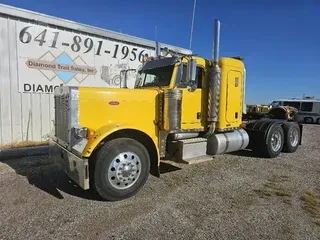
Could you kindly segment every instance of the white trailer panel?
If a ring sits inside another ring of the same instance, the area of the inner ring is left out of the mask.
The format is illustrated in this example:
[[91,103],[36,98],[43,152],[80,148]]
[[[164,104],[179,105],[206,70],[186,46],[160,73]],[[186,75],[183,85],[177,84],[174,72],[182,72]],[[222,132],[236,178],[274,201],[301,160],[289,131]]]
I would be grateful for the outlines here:
[[[53,91],[55,87],[64,84],[76,86],[119,87],[120,81],[120,70],[132,68],[138,68],[143,57],[154,55],[155,49],[155,42],[73,22],[37,13],[0,4],[0,131],[0,145],[12,142],[31,140],[37,141],[46,140],[53,126]],[[160,43],[161,48],[166,47],[178,53],[191,54],[189,50]],[[133,72],[128,80],[128,87],[133,87],[135,76]]]
[[[19,92],[48,93],[52,93],[54,88],[62,84],[72,85],[108,87],[118,87],[120,84],[120,69],[135,69],[139,67],[144,57],[154,55],[154,50],[146,47],[114,40],[105,39],[58,29],[50,27],[45,27],[34,24],[21,22],[16,22],[16,36],[18,36],[17,43],[19,76],[24,76],[19,78]],[[128,87],[133,87],[134,77],[128,80]]]

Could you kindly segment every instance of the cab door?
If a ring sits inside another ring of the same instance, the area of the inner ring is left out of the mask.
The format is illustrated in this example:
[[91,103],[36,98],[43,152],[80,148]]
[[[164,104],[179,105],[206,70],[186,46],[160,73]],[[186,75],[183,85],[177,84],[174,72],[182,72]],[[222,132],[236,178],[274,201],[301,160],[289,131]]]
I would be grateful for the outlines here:
[[[198,66],[197,68],[196,79],[197,89],[194,91],[189,91],[186,86],[180,85],[176,86],[181,89],[182,89],[183,92],[182,97],[182,103],[181,124],[181,128],[182,130],[193,129],[198,129],[202,127],[201,125],[202,109],[202,85],[204,77],[204,69]],[[186,66],[184,66],[183,75],[184,80],[186,77]]]
[[227,102],[226,107],[227,105],[226,114],[226,121],[230,124],[239,122],[241,115],[240,109],[241,111],[242,109],[242,96],[243,82],[242,73],[238,71],[230,71],[228,72],[227,85]]

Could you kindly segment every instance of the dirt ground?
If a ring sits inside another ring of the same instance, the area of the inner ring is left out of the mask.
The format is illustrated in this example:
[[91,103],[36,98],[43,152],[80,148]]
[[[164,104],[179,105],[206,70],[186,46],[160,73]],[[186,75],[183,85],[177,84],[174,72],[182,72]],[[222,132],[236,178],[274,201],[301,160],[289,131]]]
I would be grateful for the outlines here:
[[11,160],[0,163],[0,239],[200,239],[320,239],[320,125],[304,125],[303,146],[294,154],[283,154],[275,159],[254,158],[247,152],[218,156],[213,161],[192,165],[175,164],[171,162],[164,162],[161,168],[162,173],[161,178],[150,176],[145,186],[135,197],[119,202],[106,202],[98,200],[69,181],[67,177],[49,161],[47,156]]

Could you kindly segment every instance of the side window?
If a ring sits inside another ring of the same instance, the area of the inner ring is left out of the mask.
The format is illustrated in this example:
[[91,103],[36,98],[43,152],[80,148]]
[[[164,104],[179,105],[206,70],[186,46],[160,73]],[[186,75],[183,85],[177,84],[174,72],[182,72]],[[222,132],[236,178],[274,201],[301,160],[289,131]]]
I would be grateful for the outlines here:
[[197,67],[196,77],[197,87],[198,88],[202,89],[200,88],[202,88],[203,74],[203,69],[201,67]]
[[[196,78],[197,88],[202,88],[203,74],[203,68],[199,67],[198,67],[196,69]],[[183,68],[182,78],[183,82],[177,82],[177,87],[180,88],[184,88],[188,87],[183,83],[186,81],[186,71],[187,67],[185,64]]]
[[286,106],[290,106],[298,109],[299,111],[300,109],[300,102],[283,102],[283,105]]
[[311,102],[302,102],[301,107],[301,111],[310,112],[312,111],[313,107],[313,103]]
[[147,74],[145,78],[145,80],[144,84],[153,83],[155,81],[156,77],[155,75]]

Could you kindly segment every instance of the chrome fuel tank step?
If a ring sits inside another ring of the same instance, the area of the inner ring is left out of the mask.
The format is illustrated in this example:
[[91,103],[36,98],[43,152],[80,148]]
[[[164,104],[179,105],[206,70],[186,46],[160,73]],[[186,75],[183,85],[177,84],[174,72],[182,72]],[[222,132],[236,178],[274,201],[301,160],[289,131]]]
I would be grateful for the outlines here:
[[168,142],[168,147],[167,149],[168,153],[175,161],[188,163],[188,164],[212,160],[214,155],[238,151],[244,149],[248,146],[249,142],[249,137],[246,131],[242,129],[238,129],[231,132],[215,134],[207,138],[201,138],[203,137],[196,138],[177,140]]
[[174,158],[174,160],[181,162],[182,161],[188,159],[202,156],[206,155],[207,145],[207,139],[205,138],[192,138],[190,139],[185,139],[181,140],[173,141],[168,144],[168,152],[170,156]]

